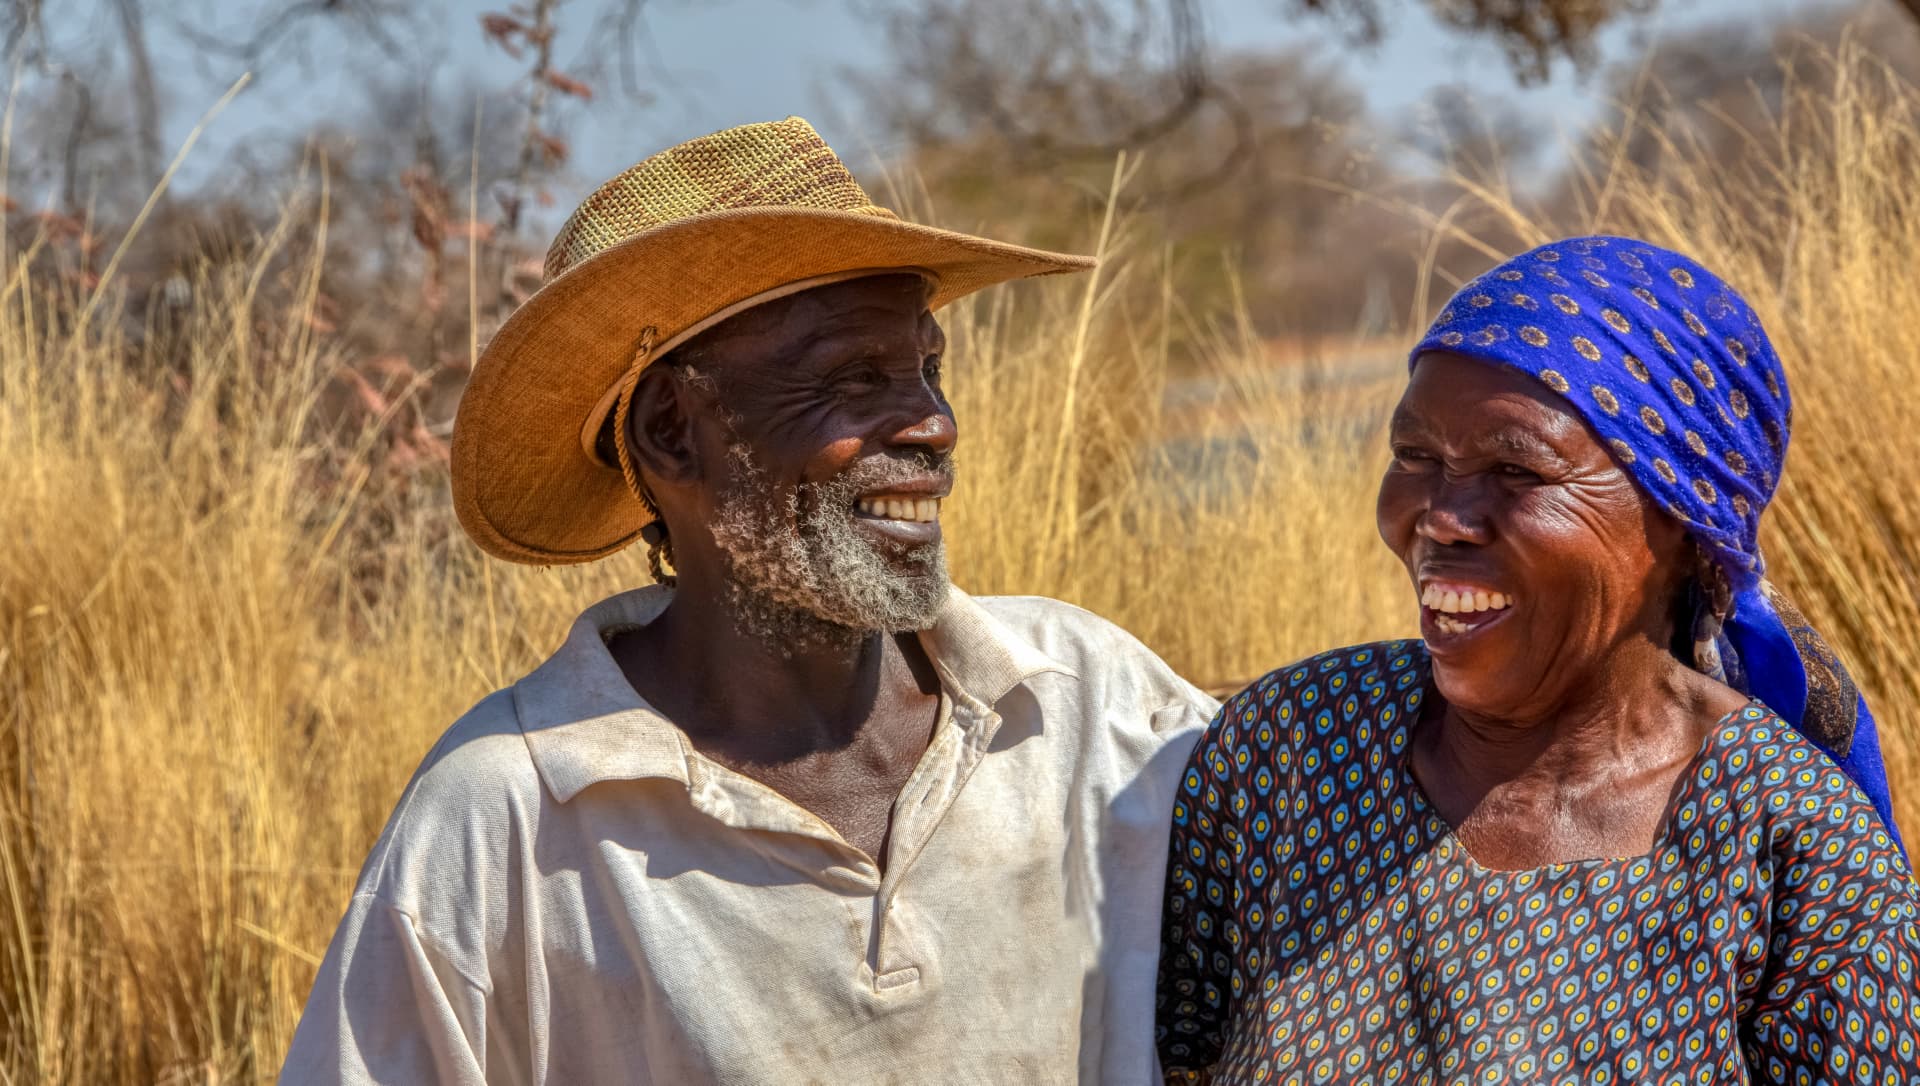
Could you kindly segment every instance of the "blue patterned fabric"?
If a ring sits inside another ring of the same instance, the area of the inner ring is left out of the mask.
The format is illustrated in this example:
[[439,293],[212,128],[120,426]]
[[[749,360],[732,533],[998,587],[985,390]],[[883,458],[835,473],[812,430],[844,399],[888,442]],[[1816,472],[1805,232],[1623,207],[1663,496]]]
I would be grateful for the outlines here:
[[1727,572],[1734,592],[1733,608],[1716,641],[1720,666],[1707,669],[1759,700],[1821,747],[1866,795],[1897,838],[1874,719],[1843,666],[1803,617],[1767,581],[1757,538],[1760,518],[1778,485],[1790,434],[1792,406],[1783,368],[1755,312],[1732,288],[1691,259],[1640,240],[1595,236],[1558,241],[1529,251],[1475,279],[1454,296],[1411,354],[1411,366],[1425,353],[1442,351],[1521,370],[1562,396],[1610,448],[1616,460],[1659,507],[1681,521]]
[[1174,799],[1157,1007],[1157,1046],[1169,1079],[1231,1084],[1625,1086],[1856,1083],[1920,1086],[1920,886],[1886,830],[1845,775],[1771,711],[1752,702],[1725,716],[1679,778],[1652,849],[1639,857],[1590,859],[1514,871],[1487,869],[1470,855],[1410,771],[1413,728],[1438,695],[1424,644],[1406,640],[1338,649],[1273,672],[1226,702],[1191,756]]

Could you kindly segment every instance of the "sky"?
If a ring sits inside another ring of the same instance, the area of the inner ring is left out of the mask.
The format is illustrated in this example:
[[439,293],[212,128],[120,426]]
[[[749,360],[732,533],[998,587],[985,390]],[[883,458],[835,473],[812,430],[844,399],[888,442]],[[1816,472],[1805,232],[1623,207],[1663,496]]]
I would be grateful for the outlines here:
[[[654,100],[636,103],[604,83],[594,102],[572,109],[564,130],[573,151],[570,176],[554,194],[565,207],[599,182],[663,146],[724,127],[797,113],[810,118],[842,155],[857,164],[897,151],[878,140],[842,73],[883,64],[885,44],[875,21],[860,14],[860,0],[650,0],[646,7],[649,44],[637,53]],[[1363,88],[1377,117],[1405,117],[1435,87],[1464,83],[1537,116],[1548,116],[1569,136],[1596,116],[1603,104],[1597,80],[1583,80],[1564,62],[1544,86],[1520,88],[1493,42],[1447,35],[1410,0],[1387,0],[1400,16],[1377,48],[1357,48],[1321,25],[1283,18],[1279,0],[1203,0],[1207,30],[1215,52],[1297,46],[1338,53],[1350,79]],[[296,55],[287,51],[209,127],[202,162],[213,160],[220,149],[262,133],[303,131],[316,119],[365,111],[368,98],[354,71],[340,62],[349,51],[412,72],[432,73],[444,84],[473,69],[502,82],[518,67],[482,39],[480,15],[507,7],[511,0],[418,0],[420,32],[403,44],[411,56],[388,58],[361,42],[318,36]],[[170,80],[177,93],[166,104],[170,150],[243,67],[237,60],[209,56],[169,30],[169,18],[188,19],[233,39],[246,36],[268,6],[260,0],[170,0],[148,29],[160,64],[195,77]],[[1608,56],[1631,55],[1646,42],[1701,22],[1738,17],[1757,19],[1815,5],[1808,0],[1665,0],[1654,17],[1611,29],[1601,44]],[[597,0],[571,0],[560,9],[563,31],[555,52],[563,67],[580,59],[588,42],[586,19]],[[76,13],[76,25],[54,28],[67,39],[110,32],[71,3],[48,7]]]

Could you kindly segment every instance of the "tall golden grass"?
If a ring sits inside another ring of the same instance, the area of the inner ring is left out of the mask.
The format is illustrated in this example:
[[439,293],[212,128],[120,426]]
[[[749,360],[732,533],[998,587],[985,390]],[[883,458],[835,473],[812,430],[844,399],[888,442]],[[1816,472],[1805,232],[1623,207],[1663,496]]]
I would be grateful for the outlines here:
[[[257,1080],[272,1076],[359,864],[418,757],[465,706],[534,665],[587,602],[646,579],[632,555],[583,569],[533,570],[487,562],[450,528],[443,486],[382,489],[372,454],[380,434],[319,433],[317,406],[335,359],[306,319],[320,267],[279,268],[292,302],[261,301],[277,237],[247,266],[205,268],[177,328],[131,338],[112,294],[74,297],[44,280],[27,254],[9,254],[0,301],[0,903],[0,1083],[111,1083]],[[1099,231],[1112,259],[1097,278],[987,296],[949,312],[963,483],[948,513],[957,581],[977,593],[1036,593],[1071,599],[1121,622],[1197,681],[1237,680],[1330,645],[1412,632],[1409,596],[1373,531],[1372,492],[1385,458],[1378,431],[1400,383],[1399,342],[1276,366],[1246,328],[1213,329],[1202,376],[1173,373],[1164,336],[1181,318],[1178,283],[1154,280],[1152,254],[1127,254],[1120,223]],[[1737,168],[1672,131],[1656,171],[1598,153],[1579,223],[1537,223],[1498,191],[1468,193],[1529,238],[1590,226],[1628,231],[1690,251],[1749,292],[1789,360],[1799,404],[1791,472],[1768,529],[1773,566],[1854,667],[1878,708],[1907,830],[1920,834],[1920,416],[1920,262],[1920,94],[1847,52],[1784,106],[1778,131],[1756,134]],[[1126,277],[1162,288],[1163,305],[1143,311]]]

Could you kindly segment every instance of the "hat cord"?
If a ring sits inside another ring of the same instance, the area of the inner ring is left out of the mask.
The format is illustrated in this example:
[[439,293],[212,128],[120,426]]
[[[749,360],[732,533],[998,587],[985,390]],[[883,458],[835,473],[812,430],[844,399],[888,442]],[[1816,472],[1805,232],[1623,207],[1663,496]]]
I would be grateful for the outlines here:
[[671,543],[656,503],[648,492],[635,466],[628,439],[628,423],[631,405],[641,374],[651,358],[656,343],[657,329],[650,325],[643,329],[628,370],[622,377],[622,389],[616,401],[615,416],[615,446],[621,472],[629,489],[654,519],[642,527],[641,534],[648,547],[647,555],[649,570],[656,583],[672,586],[678,579],[665,568],[671,563]]

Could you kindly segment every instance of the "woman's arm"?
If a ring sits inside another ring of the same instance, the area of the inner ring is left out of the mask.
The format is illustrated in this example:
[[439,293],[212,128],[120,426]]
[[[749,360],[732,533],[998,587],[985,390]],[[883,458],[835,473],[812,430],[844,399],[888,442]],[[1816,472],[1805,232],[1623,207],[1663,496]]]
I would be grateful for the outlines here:
[[1247,765],[1238,765],[1232,755],[1238,731],[1260,715],[1262,708],[1251,687],[1224,704],[1190,757],[1174,806],[1157,999],[1158,1054],[1169,1083],[1207,1082],[1204,1072],[1219,1059],[1235,1002],[1235,977],[1240,974],[1247,941],[1239,926],[1238,911],[1247,892],[1239,877],[1243,816],[1248,815]]
[[1776,827],[1773,844],[1774,905],[1765,975],[1746,994],[1740,1016],[1742,1048],[1755,1082],[1783,1085],[1804,1082],[1849,1082],[1913,1086],[1920,1083],[1920,889],[1894,841],[1864,798],[1844,780],[1820,782],[1817,792],[1842,794],[1832,807],[1792,827]]

